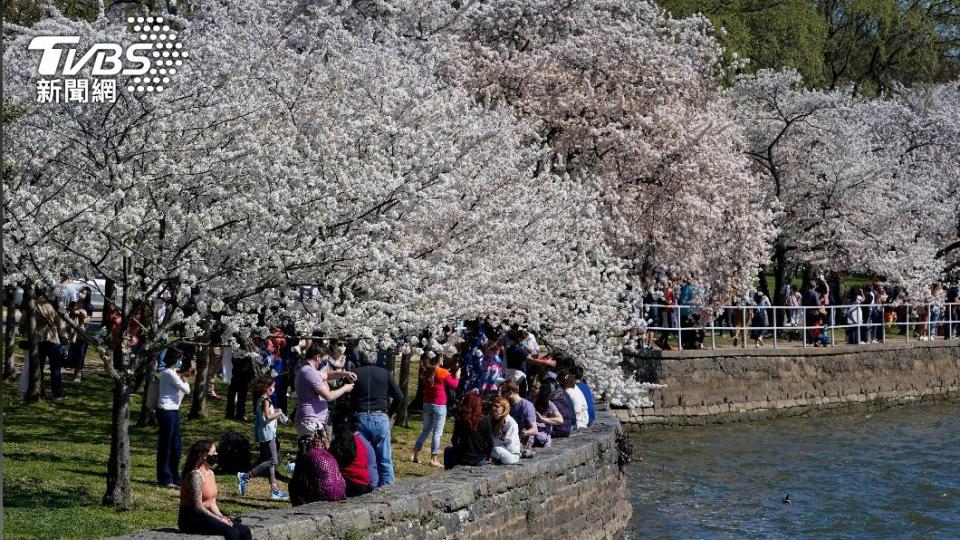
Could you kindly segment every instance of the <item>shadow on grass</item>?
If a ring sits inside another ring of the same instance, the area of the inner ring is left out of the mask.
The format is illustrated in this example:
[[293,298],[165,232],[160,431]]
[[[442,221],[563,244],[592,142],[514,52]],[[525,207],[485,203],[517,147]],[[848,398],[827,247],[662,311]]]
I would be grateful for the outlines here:
[[32,452],[28,453],[18,452],[4,452],[3,457],[4,461],[28,461],[41,460],[47,463],[61,463],[68,462],[73,463],[74,459],[65,459],[63,456],[51,453],[46,453]]
[[79,486],[71,486],[56,490],[47,489],[42,491],[38,488],[39,482],[33,485],[23,485],[15,482],[4,486],[4,506],[11,508],[21,507],[26,508],[34,508],[57,509],[68,507],[86,506],[99,504],[100,496],[93,494],[83,487]]

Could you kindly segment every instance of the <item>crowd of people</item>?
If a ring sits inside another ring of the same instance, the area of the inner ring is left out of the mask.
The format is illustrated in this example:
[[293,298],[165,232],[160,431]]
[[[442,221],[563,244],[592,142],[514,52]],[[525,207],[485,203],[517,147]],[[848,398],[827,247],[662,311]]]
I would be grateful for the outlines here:
[[[265,477],[270,481],[270,499],[301,505],[317,501],[336,501],[365,494],[395,482],[391,437],[392,419],[405,403],[403,391],[393,377],[391,362],[398,354],[419,354],[416,401],[423,409],[423,426],[410,459],[418,463],[429,439],[431,466],[448,469],[461,466],[513,465],[525,458],[535,458],[535,448],[551,447],[553,439],[567,437],[595,421],[594,398],[581,369],[562,353],[545,354],[532,332],[517,325],[507,328],[476,320],[459,329],[447,327],[442,344],[428,334],[420,337],[413,351],[401,340],[393,350],[374,352],[354,343],[318,337],[296,337],[279,328],[251,339],[261,357],[253,361],[249,392],[253,405],[252,439],[259,445],[259,464],[237,473],[237,492],[246,497],[252,478]],[[191,391],[187,379],[196,373],[182,350],[175,346],[164,355],[159,394],[163,416],[158,444],[157,471],[159,484],[180,487],[179,525],[182,532],[222,535],[228,538],[249,538],[249,530],[236,518],[224,516],[216,506],[217,482],[212,475],[218,447],[211,441],[201,441],[191,446],[181,478],[176,469],[180,453],[179,403]],[[281,489],[277,423],[293,422],[298,437],[296,457],[289,466],[288,492]],[[285,399],[276,391],[283,383],[293,391],[297,401],[289,419],[284,411]],[[226,413],[241,422],[245,418],[244,398],[231,396],[227,397],[235,406]],[[441,448],[448,415],[454,418],[451,443]],[[231,388],[238,373],[235,360]]]
[[960,339],[960,287],[933,285],[928,296],[923,302],[911,303],[898,287],[876,281],[868,285],[844,288],[839,277],[820,274],[802,287],[786,284],[782,292],[783,305],[774,307],[766,287],[752,289],[741,296],[732,297],[723,310],[712,314],[702,309],[704,290],[694,282],[685,281],[679,286],[668,280],[649,287],[644,291],[643,314],[646,330],[643,336],[635,329],[629,330],[625,346],[629,350],[672,350],[671,339],[678,340],[683,349],[705,349],[706,328],[712,326],[728,333],[734,347],[752,339],[757,348],[765,346],[764,338],[772,335],[774,323],[780,338],[801,340],[816,347],[832,345],[831,327],[843,329],[848,344],[882,343],[895,324],[901,322],[899,334],[908,334],[921,342],[936,339]]

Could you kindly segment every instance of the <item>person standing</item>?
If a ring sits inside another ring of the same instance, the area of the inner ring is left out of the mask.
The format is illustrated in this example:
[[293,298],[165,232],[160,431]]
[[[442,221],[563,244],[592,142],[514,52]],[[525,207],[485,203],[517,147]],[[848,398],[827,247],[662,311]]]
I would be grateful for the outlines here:
[[251,385],[251,392],[257,397],[254,409],[254,440],[258,443],[262,462],[249,472],[237,472],[239,495],[246,495],[247,489],[250,479],[266,471],[270,482],[271,488],[270,496],[272,500],[289,501],[288,494],[280,490],[276,478],[276,469],[279,465],[279,460],[277,442],[277,420],[286,422],[286,417],[282,410],[275,410],[270,398],[275,390],[275,380],[267,376],[262,376]]
[[[304,358],[294,375],[294,384],[298,400],[296,415],[296,430],[299,438],[312,437],[316,431],[323,429],[329,418],[329,403],[354,389],[352,381],[354,374],[348,372],[336,370],[328,370],[321,366],[321,358],[324,354],[324,348],[317,342],[312,342],[306,352]],[[333,391],[327,381],[345,378],[347,383]]]
[[[50,367],[50,382],[53,400],[59,400],[63,398],[62,374],[62,364],[64,359],[62,343],[65,342],[65,324],[59,316],[54,306],[46,296],[37,296],[35,303],[34,319],[35,323],[35,333],[38,345],[38,356],[40,379],[40,395],[43,399],[47,393],[43,380],[44,365],[49,361]],[[21,334],[25,334],[27,319],[21,317],[20,328]],[[31,365],[34,359],[30,358]]]
[[226,411],[226,418],[231,419],[235,419],[245,423],[248,419],[245,412],[248,388],[255,375],[255,371],[252,360],[249,355],[245,354],[241,351],[237,351],[241,354],[232,355],[232,375],[228,389]]
[[186,378],[193,373],[192,369],[178,375],[175,368],[182,355],[178,348],[170,348],[163,359],[165,368],[161,373],[159,385],[159,398],[157,404],[158,440],[157,453],[157,481],[159,485],[170,488],[179,486],[181,480],[178,471],[182,447],[182,438],[179,409],[183,396],[189,394],[190,388]]
[[[91,297],[92,291],[90,287],[84,286],[79,291],[77,301],[71,306],[69,316],[81,330],[85,331],[88,324],[92,318],[93,310]],[[85,357],[88,346],[86,339],[74,330],[72,340],[69,346],[68,359],[69,357],[68,365],[72,365],[74,369],[74,382],[80,382],[85,362]]]
[[356,415],[360,432],[374,447],[379,475],[379,487],[391,485],[395,482],[392,458],[390,417],[403,405],[403,395],[399,386],[387,369],[376,365],[374,356],[363,350],[357,350],[358,366],[355,370],[356,384],[352,397],[353,409]]
[[440,458],[440,444],[447,412],[447,386],[455,390],[459,383],[459,374],[453,375],[447,370],[440,367],[442,357],[430,351],[421,358],[419,378],[420,384],[423,389],[423,424],[422,431],[416,441],[411,461],[419,463],[419,453],[422,449],[428,435],[432,434],[430,466],[443,468]]

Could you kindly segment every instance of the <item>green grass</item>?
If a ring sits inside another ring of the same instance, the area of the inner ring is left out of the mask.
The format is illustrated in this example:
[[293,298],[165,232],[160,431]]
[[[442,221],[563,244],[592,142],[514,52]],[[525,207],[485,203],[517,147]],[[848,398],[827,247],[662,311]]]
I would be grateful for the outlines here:
[[[71,374],[65,378],[66,399],[58,403],[24,403],[17,394],[18,380],[5,381],[4,440],[4,536],[9,539],[91,538],[124,534],[145,529],[175,526],[179,491],[158,487],[155,482],[155,470],[157,431],[155,427],[135,428],[141,402],[139,394],[133,397],[131,409],[131,452],[133,464],[134,508],[128,511],[118,511],[99,505],[105,486],[106,463],[109,455],[111,382],[105,374],[86,372],[81,383],[73,383]],[[252,438],[252,424],[224,419],[225,401],[207,401],[207,419],[192,420],[185,418],[190,404],[185,402],[181,409],[184,452],[194,442],[202,438],[217,440],[228,430],[236,430]],[[253,479],[248,496],[238,496],[235,478],[220,475],[218,504],[224,513],[242,514],[269,508],[281,508],[290,504],[269,500],[269,483],[263,478]],[[408,461],[422,424],[418,416],[409,420],[410,428],[394,428],[393,453],[397,478],[435,474],[439,469]],[[280,426],[281,453],[294,449],[295,432],[292,426]],[[452,429],[449,423],[444,435],[447,442]],[[222,383],[217,391],[226,395]],[[88,366],[97,361],[89,358]]]
[[[863,274],[855,274],[847,276],[843,279],[842,284],[845,292],[855,288],[864,288],[871,287],[876,278]],[[767,285],[771,295],[771,301],[772,303],[776,292],[775,282],[775,278],[771,269],[766,275]],[[795,276],[793,280],[788,283],[803,291],[805,287],[802,281],[802,276]],[[752,285],[755,288],[759,287],[759,280],[755,278]]]

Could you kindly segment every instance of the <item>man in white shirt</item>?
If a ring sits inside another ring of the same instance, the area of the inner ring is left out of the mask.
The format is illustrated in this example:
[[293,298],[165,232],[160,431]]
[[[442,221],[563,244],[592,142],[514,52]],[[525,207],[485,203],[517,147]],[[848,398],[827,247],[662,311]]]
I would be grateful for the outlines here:
[[178,487],[181,481],[178,470],[182,449],[182,438],[179,414],[179,408],[184,395],[190,394],[190,386],[185,380],[195,372],[193,368],[181,374],[177,374],[176,367],[183,355],[179,348],[173,347],[167,351],[163,361],[165,368],[160,375],[157,409],[157,420],[159,428],[159,437],[157,451],[157,480],[159,485],[166,487]]

